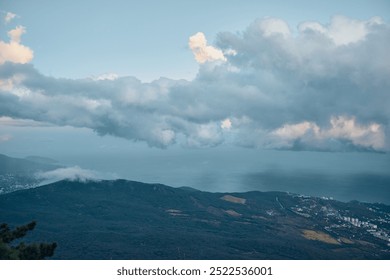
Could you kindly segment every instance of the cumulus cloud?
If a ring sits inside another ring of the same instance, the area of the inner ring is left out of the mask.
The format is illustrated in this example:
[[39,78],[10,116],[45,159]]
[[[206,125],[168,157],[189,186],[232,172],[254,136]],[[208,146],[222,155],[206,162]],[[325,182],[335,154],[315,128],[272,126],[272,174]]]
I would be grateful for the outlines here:
[[11,42],[13,42],[19,44],[20,44],[21,40],[21,38],[22,34],[26,32],[25,29],[25,27],[21,26],[17,26],[16,28],[9,31],[8,34],[10,38]]
[[[339,16],[333,18],[329,24],[310,22],[300,24],[295,32],[284,20],[271,18],[256,21],[242,32],[223,32],[218,35],[215,47],[209,46],[203,34],[199,33],[190,38],[190,45],[200,65],[197,77],[191,81],[162,78],[149,83],[143,83],[135,77],[104,77],[100,79],[59,79],[42,75],[30,64],[3,63],[0,68],[0,116],[46,123],[90,128],[100,135],[108,134],[136,141],[145,141],[151,146],[163,148],[176,143],[190,147],[213,146],[226,142],[242,146],[284,149],[351,150],[390,151],[390,93],[390,62],[387,58],[390,39],[390,25],[378,18],[362,21]],[[347,38],[338,34],[348,33]]]
[[330,125],[326,127],[320,128],[316,123],[305,121],[301,123],[293,124],[287,124],[271,132],[270,134],[272,141],[269,141],[273,147],[286,148],[291,148],[296,147],[298,143],[301,147],[305,147],[313,149],[328,149],[328,142],[331,141],[337,143],[338,148],[344,144],[352,144],[352,146],[375,150],[380,150],[384,147],[385,137],[383,129],[381,125],[374,123],[367,125],[362,125],[357,123],[354,117],[339,116],[330,118]]
[[317,22],[304,22],[299,25],[298,28],[300,32],[318,32],[326,36],[332,40],[336,45],[346,45],[357,42],[361,40],[365,39],[366,35],[370,32],[370,27],[374,25],[378,25],[383,24],[383,20],[379,17],[374,17],[366,21],[356,20],[343,16],[339,15],[333,17],[330,25],[323,25]]
[[29,119],[16,119],[9,117],[0,117],[0,127],[3,126],[23,127],[43,127],[52,126],[52,125],[47,123],[39,122]]
[[204,63],[208,61],[215,61],[217,60],[226,61],[226,59],[222,51],[212,46],[208,45],[207,46],[207,41],[205,36],[203,32],[199,32],[189,38],[189,42],[188,43],[194,55],[197,62],[200,63]]
[[40,172],[36,174],[35,173],[36,178],[40,180],[53,182],[61,180],[81,181],[83,182],[93,180],[99,180],[99,178],[98,174],[94,171],[86,169],[83,169],[78,166],[77,166],[72,167],[60,168],[53,170],[44,172]]
[[291,33],[290,29],[287,23],[281,19],[273,18],[268,17],[260,21],[258,21],[258,27],[265,37],[269,37],[275,35],[280,35],[284,37],[288,37]]
[[115,80],[119,78],[119,75],[115,73],[104,73],[104,74],[97,76],[93,76],[92,79],[95,80],[99,81],[100,80]]
[[21,63],[23,64],[31,61],[33,57],[33,51],[28,47],[21,44],[21,38],[22,34],[26,32],[24,26],[17,26],[16,28],[9,31],[8,34],[10,40],[8,43],[4,41],[0,41],[0,65],[6,62]]

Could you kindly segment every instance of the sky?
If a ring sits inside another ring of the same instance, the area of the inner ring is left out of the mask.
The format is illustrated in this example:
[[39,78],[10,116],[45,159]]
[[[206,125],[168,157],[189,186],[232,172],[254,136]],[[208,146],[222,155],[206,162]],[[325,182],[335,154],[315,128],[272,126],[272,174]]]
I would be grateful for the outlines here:
[[141,151],[146,155],[173,155],[179,151],[189,154],[198,148],[225,154],[231,149],[291,151],[298,157],[308,152],[343,153],[387,153],[390,149],[390,61],[387,57],[390,43],[390,1],[238,1],[94,1],[2,0],[0,4],[0,153],[16,156],[39,155],[64,158],[68,155],[123,154]]
[[388,1],[360,1],[296,1],[292,4],[287,1],[230,0],[229,2],[219,0],[211,1],[179,1],[175,0],[159,1],[129,1],[125,0],[103,1],[86,0],[80,1],[20,0],[2,0],[0,4],[3,20],[8,12],[16,15],[6,26],[3,21],[0,29],[3,40],[8,41],[6,32],[19,25],[24,26],[26,31],[22,38],[23,44],[34,50],[34,57],[31,63],[44,74],[50,76],[72,78],[82,78],[101,75],[105,73],[115,73],[122,76],[135,76],[143,81],[149,81],[163,77],[174,79],[193,79],[199,69],[188,48],[188,38],[198,32],[203,32],[210,42],[215,42],[218,33],[226,31],[235,32],[242,32],[254,21],[268,16],[283,19],[294,29],[303,21],[317,21],[326,25],[334,15],[343,15],[353,19],[366,20],[375,16],[380,16],[388,23],[390,10]]

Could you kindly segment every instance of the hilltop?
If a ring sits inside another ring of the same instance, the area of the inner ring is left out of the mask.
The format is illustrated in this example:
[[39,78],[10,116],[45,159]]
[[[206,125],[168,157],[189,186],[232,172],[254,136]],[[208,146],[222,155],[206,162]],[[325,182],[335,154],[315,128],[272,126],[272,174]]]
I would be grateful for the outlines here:
[[0,221],[17,225],[36,219],[38,225],[30,240],[57,242],[58,247],[54,258],[59,259],[390,259],[389,235],[390,229],[390,206],[379,204],[371,204],[356,202],[345,203],[323,198],[310,197],[278,192],[215,193],[198,191],[191,188],[174,188],[159,184],[146,184],[138,182],[122,180],[80,182],[62,181],[32,189],[17,191],[0,196]]

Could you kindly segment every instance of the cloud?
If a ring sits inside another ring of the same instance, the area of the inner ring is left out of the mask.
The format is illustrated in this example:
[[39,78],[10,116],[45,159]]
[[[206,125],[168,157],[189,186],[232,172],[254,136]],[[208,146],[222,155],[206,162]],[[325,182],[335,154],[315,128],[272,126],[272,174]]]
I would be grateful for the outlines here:
[[21,40],[21,38],[22,34],[26,32],[25,29],[25,27],[21,26],[17,26],[16,28],[9,31],[8,34],[10,38],[10,41],[15,43],[20,44]]
[[256,22],[259,29],[263,34],[266,37],[274,36],[276,35],[280,35],[284,37],[287,37],[291,35],[291,32],[289,27],[287,23],[281,19],[273,18],[268,17],[264,19]]
[[[256,21],[241,32],[223,32],[218,34],[215,47],[208,46],[202,32],[190,37],[190,45],[200,63],[197,77],[191,81],[162,78],[149,83],[143,83],[135,77],[104,77],[100,79],[62,79],[45,76],[29,64],[3,63],[0,68],[0,116],[62,126],[85,127],[93,130],[100,135],[112,135],[135,141],[143,141],[154,147],[164,148],[176,144],[192,147],[213,146],[225,143],[250,147],[339,151],[347,150],[390,151],[390,78],[390,64],[387,47],[390,42],[390,26],[378,17],[362,21],[339,16],[332,18],[329,24],[310,22],[300,24],[296,31],[281,19],[268,18]],[[345,40],[337,34],[349,33]]]
[[35,175],[37,179],[47,181],[53,182],[61,180],[81,181],[83,182],[91,180],[99,180],[99,178],[98,174],[94,171],[86,169],[83,169],[77,166],[72,167],[60,168],[54,170],[43,172],[36,173]]
[[292,148],[298,144],[304,147],[320,150],[329,148],[328,146],[330,141],[339,148],[345,144],[364,149],[381,150],[384,146],[385,137],[383,129],[381,125],[374,123],[365,126],[357,123],[355,118],[351,117],[340,116],[330,118],[330,126],[321,129],[316,123],[306,121],[301,123],[293,124],[287,124],[271,132],[270,134],[272,141],[270,141],[271,145],[276,148]]
[[11,12],[7,12],[4,18],[4,22],[7,24],[11,22],[17,15]]
[[115,73],[106,73],[101,75],[95,77],[95,76],[90,78],[92,78],[92,79],[97,81],[102,80],[115,80],[119,78],[119,75]]
[[10,37],[10,42],[7,43],[3,41],[0,41],[0,65],[6,62],[21,63],[23,64],[31,61],[33,57],[33,51],[29,48],[21,44],[21,37],[24,32],[25,34],[25,29],[23,26],[19,26],[13,29],[8,32],[9,39]]
[[52,126],[52,125],[47,123],[39,122],[29,119],[16,119],[8,117],[0,117],[0,127],[3,126],[25,127],[43,127]]
[[187,136],[187,140],[186,144],[190,147],[209,146],[216,146],[222,143],[223,141],[223,137],[221,132],[221,128],[215,123],[211,122],[210,123],[197,125],[193,125],[193,127]]
[[230,130],[232,126],[232,123],[228,117],[227,119],[226,119],[222,121],[221,122],[221,128],[225,130]]
[[308,32],[320,33],[331,39],[336,45],[346,45],[357,42],[361,40],[365,39],[366,35],[370,33],[370,26],[383,24],[383,20],[379,17],[374,17],[368,20],[364,21],[351,19],[344,16],[339,15],[333,17],[331,23],[327,26],[321,24],[317,22],[304,22],[298,26],[299,31],[303,33]]
[[216,60],[226,61],[226,59],[222,51],[212,46],[208,45],[207,46],[207,41],[204,34],[201,32],[199,32],[189,38],[189,43],[188,41],[189,46],[193,53],[197,62],[200,63],[204,63],[208,61],[218,61]]

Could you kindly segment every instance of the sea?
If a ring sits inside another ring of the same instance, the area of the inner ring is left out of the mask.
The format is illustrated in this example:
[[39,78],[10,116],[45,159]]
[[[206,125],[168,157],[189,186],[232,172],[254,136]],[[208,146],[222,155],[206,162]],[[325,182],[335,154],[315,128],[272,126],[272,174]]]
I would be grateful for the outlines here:
[[125,179],[150,183],[159,183],[175,187],[188,186],[202,191],[217,192],[279,191],[339,200],[344,202],[355,200],[365,202],[390,204],[390,153],[356,152],[330,152],[267,150],[220,146],[212,148],[183,148],[179,147],[166,149],[142,148],[123,151],[102,151],[98,153],[69,153],[57,156],[58,161],[69,166],[76,166],[97,172],[102,179]]

